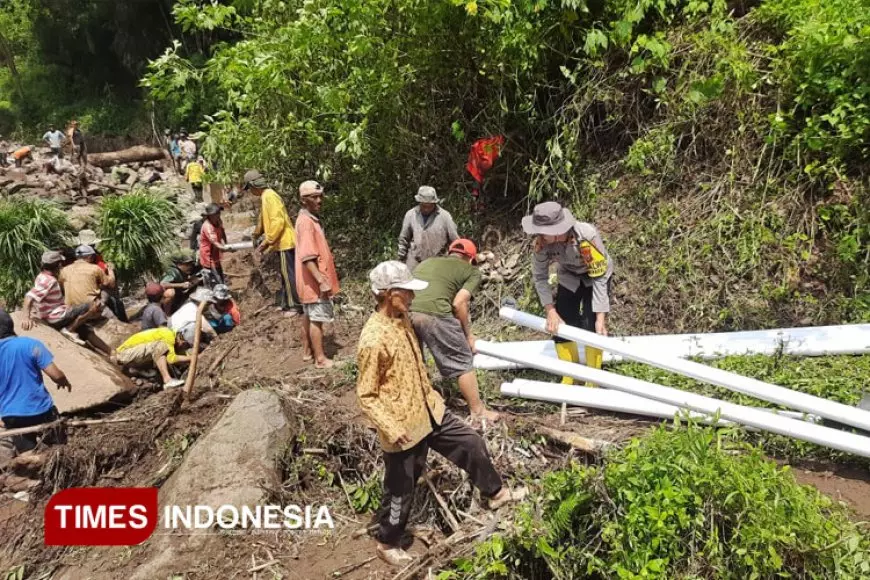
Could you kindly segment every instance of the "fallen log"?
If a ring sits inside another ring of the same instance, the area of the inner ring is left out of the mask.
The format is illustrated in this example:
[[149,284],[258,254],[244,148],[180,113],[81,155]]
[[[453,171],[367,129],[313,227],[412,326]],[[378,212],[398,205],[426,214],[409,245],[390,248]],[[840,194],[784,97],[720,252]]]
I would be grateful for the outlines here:
[[88,155],[88,163],[95,166],[102,167],[109,167],[120,164],[151,161],[165,160],[168,156],[166,151],[162,148],[145,146],[135,146],[130,148],[114,152],[94,153]]

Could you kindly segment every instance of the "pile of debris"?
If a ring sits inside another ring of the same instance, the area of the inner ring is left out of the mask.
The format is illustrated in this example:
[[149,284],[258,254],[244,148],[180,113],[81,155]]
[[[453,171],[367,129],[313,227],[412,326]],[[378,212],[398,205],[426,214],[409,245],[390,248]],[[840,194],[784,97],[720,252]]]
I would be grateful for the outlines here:
[[[7,196],[15,194],[41,198],[52,201],[67,209],[75,205],[86,206],[105,194],[128,192],[138,183],[148,185],[168,180],[175,176],[170,164],[164,161],[161,150],[148,147],[135,147],[121,152],[90,154],[88,165],[82,166],[54,155],[48,147],[33,147],[32,159],[24,162],[21,167],[0,165],[0,194]],[[146,160],[122,163],[128,157]]]

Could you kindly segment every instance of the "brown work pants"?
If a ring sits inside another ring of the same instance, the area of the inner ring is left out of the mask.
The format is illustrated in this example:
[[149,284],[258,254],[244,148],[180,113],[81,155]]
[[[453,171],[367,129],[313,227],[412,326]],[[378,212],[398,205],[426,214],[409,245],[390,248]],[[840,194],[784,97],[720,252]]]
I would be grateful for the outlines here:
[[502,480],[492,464],[483,437],[462,421],[446,410],[441,426],[433,424],[433,431],[415,446],[405,451],[384,454],[385,462],[384,491],[379,520],[378,540],[384,544],[398,546],[410,515],[416,483],[425,470],[427,455],[430,447],[469,474],[471,480],[484,497],[493,497],[502,489]]

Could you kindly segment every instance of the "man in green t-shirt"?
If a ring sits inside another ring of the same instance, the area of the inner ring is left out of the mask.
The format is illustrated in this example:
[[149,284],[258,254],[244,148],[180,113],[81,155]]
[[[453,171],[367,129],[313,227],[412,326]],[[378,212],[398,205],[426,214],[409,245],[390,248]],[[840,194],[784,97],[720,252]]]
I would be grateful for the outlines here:
[[418,338],[431,352],[442,377],[449,379],[456,378],[462,395],[469,405],[472,419],[498,420],[498,413],[487,409],[480,398],[476,376],[473,366],[473,355],[475,348],[475,338],[471,329],[469,306],[473,295],[478,289],[482,280],[481,274],[473,264],[477,251],[475,244],[467,239],[456,239],[449,247],[447,256],[430,258],[418,265],[414,271],[415,278],[428,282],[428,288],[417,292],[411,306],[411,321]]

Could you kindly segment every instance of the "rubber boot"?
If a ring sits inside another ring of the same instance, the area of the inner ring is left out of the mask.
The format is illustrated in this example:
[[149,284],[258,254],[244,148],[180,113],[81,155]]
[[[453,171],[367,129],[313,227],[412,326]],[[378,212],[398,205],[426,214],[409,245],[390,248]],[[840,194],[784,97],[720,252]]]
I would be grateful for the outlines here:
[[[602,364],[603,352],[599,349],[585,345],[585,352],[586,366],[590,368],[599,369],[600,371]],[[586,387],[597,387],[598,385],[590,382],[586,382]]]
[[[555,347],[558,358],[562,360],[575,363],[579,363],[579,353],[577,345],[575,342],[565,342],[561,343],[555,343]],[[565,376],[560,383],[568,385],[574,385],[574,378]]]

